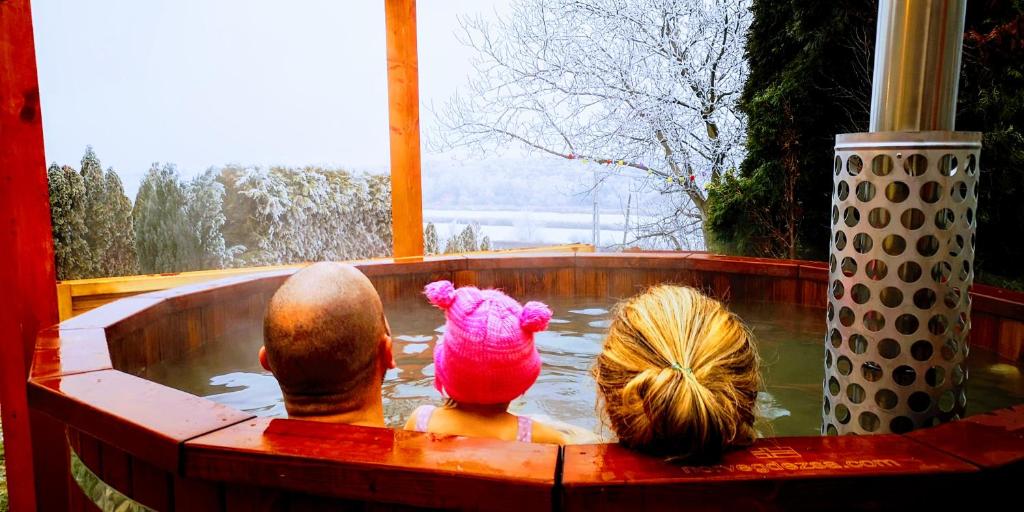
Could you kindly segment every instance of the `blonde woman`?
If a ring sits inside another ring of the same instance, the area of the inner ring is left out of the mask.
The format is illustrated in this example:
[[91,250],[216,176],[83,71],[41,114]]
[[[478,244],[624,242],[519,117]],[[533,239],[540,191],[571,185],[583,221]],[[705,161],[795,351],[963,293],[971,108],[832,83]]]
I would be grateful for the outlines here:
[[705,296],[693,288],[662,285],[618,304],[603,349],[593,370],[603,404],[606,420],[622,444],[637,450],[688,460],[711,460],[730,446],[749,444],[755,437],[754,425],[756,397],[762,385],[759,373],[759,358],[750,333],[739,318],[730,312],[719,302]]

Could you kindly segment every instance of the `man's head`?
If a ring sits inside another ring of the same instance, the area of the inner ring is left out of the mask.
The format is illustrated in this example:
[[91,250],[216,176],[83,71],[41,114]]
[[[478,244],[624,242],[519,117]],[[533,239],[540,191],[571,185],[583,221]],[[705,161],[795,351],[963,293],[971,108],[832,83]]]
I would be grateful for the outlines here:
[[369,280],[358,270],[350,265],[323,262],[311,265],[291,276],[270,299],[264,323],[264,345],[259,354],[261,364],[275,375],[282,389],[287,410],[290,416],[333,416],[358,413],[363,410],[379,409],[381,403],[380,386],[387,369],[394,367],[389,329],[384,316],[381,300]]

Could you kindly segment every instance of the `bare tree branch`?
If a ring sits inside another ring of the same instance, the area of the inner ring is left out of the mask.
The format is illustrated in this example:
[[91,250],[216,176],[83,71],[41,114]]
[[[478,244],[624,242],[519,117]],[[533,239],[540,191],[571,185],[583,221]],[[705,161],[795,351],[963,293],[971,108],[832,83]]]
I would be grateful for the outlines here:
[[743,52],[750,19],[749,1],[695,0],[517,0],[508,16],[489,21],[479,17],[461,18],[460,41],[475,50],[474,73],[466,87],[438,111],[439,129],[430,139],[436,149],[464,147],[481,149],[515,144],[541,154],[567,159],[582,159],[641,170],[637,179],[661,194],[662,204],[645,206],[658,211],[658,222],[637,222],[630,243],[665,243],[675,247],[703,247],[703,222],[706,218],[706,184],[742,160],[746,121],[736,104],[748,71]]

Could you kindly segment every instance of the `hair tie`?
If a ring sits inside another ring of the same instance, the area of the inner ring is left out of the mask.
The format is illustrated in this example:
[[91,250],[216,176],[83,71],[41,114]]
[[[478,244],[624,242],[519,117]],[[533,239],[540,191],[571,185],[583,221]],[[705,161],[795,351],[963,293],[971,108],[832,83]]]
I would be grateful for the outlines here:
[[682,367],[678,362],[674,362],[671,366],[672,369],[682,373],[688,378],[696,379],[693,372],[691,367]]

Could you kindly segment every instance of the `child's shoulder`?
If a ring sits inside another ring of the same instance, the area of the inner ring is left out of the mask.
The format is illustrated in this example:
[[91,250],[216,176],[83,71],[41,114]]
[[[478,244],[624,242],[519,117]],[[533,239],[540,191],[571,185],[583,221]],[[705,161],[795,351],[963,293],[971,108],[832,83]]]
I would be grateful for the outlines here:
[[537,421],[533,421],[531,434],[532,438],[532,442],[536,443],[555,444],[565,444],[565,436],[559,431],[552,427]]
[[404,427],[405,430],[417,430],[417,424],[421,415],[431,413],[435,407],[431,405],[421,405],[414,409],[410,414]]

